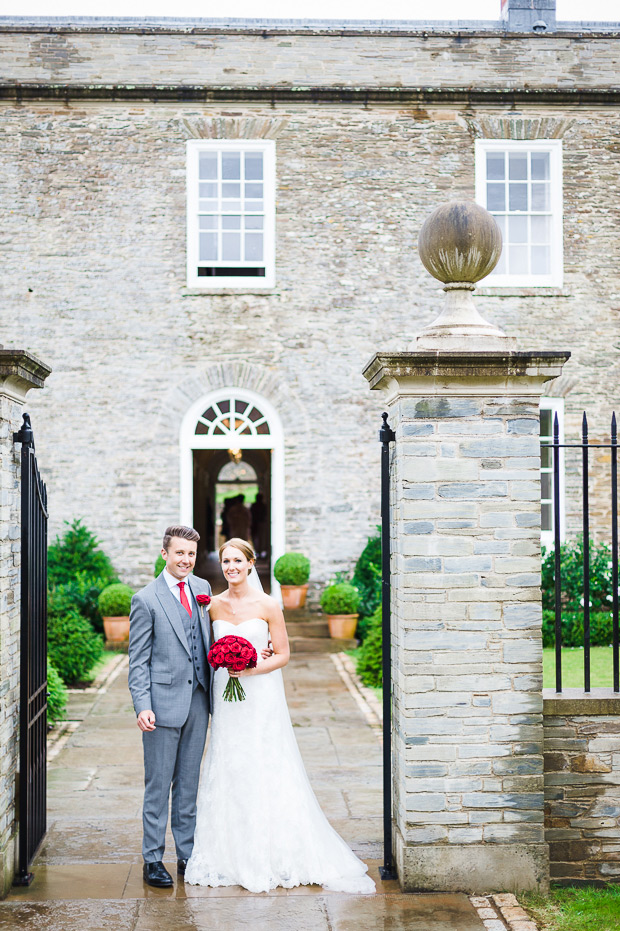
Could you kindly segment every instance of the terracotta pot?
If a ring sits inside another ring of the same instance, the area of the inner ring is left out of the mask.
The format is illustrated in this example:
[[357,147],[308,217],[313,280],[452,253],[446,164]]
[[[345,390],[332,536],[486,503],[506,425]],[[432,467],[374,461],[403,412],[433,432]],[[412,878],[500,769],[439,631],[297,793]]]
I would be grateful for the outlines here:
[[112,617],[103,617],[105,637],[108,642],[124,642],[129,640],[129,616],[116,616]]
[[354,638],[358,620],[358,614],[344,614],[340,615],[327,615],[330,635],[333,639],[350,639]]
[[303,607],[305,604],[308,587],[308,583],[304,585],[280,585],[282,596],[283,606],[288,609],[297,609]]

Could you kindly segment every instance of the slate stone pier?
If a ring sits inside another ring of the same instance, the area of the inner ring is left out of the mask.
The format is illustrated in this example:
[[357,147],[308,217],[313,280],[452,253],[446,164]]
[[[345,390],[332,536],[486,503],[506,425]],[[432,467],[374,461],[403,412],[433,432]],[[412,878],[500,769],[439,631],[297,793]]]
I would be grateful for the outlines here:
[[464,890],[474,893],[544,888],[548,880],[548,846],[544,839],[541,604],[540,599],[540,493],[539,398],[546,382],[560,375],[567,353],[517,351],[512,340],[478,314],[471,297],[475,281],[489,273],[501,251],[501,238],[488,213],[466,202],[437,209],[419,235],[421,259],[432,273],[446,283],[447,300],[443,314],[416,338],[409,352],[376,354],[364,372],[372,389],[383,388],[391,425],[396,433],[391,474],[393,701],[393,770],[395,858],[403,890]]

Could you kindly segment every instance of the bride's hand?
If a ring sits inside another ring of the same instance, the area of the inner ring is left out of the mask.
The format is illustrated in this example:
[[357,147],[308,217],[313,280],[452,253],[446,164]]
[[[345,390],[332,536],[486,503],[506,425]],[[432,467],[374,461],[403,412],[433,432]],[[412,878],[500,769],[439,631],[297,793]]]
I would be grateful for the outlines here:
[[229,676],[237,678],[251,676],[256,674],[256,668],[252,668],[250,669],[246,669],[242,671],[237,671],[229,669]]

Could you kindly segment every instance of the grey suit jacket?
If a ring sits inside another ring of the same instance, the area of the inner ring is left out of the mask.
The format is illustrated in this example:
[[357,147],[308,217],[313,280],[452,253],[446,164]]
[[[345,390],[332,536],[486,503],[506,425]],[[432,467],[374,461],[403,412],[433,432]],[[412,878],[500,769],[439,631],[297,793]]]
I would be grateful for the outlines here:
[[[129,686],[136,714],[151,709],[156,717],[156,724],[177,728],[184,724],[188,716],[192,695],[193,670],[190,651],[175,597],[171,592],[162,572],[155,580],[134,595],[131,601],[129,647]],[[193,611],[197,612],[207,652],[210,646],[210,625],[208,611],[193,603]],[[190,575],[186,580],[194,601],[197,594],[212,594],[208,581]],[[209,677],[213,673],[209,666]]]

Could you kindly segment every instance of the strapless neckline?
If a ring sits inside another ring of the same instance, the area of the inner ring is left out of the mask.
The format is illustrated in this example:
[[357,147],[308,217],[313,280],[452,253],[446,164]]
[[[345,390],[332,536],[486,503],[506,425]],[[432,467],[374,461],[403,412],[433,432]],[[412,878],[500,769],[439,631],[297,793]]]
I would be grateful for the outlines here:
[[239,627],[251,621],[259,620],[266,624],[268,627],[268,623],[265,619],[256,617],[257,618],[250,618],[243,621],[237,623],[223,619],[215,619],[212,623],[225,623],[231,626],[235,627]]

